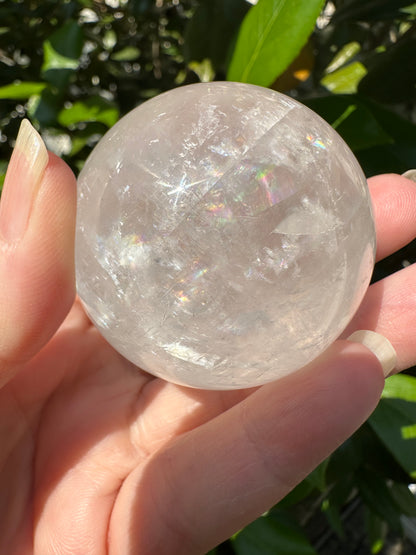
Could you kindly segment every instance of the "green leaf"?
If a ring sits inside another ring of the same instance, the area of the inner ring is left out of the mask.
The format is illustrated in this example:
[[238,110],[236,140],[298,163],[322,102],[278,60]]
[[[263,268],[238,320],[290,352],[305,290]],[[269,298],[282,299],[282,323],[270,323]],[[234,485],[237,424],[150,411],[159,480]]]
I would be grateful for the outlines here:
[[354,436],[347,439],[330,457],[327,472],[327,479],[329,483],[336,483],[340,475],[347,477],[351,475],[361,464],[361,454],[356,445],[355,436]]
[[390,489],[393,498],[403,514],[412,517],[416,517],[416,499],[414,495],[406,484],[393,483]]
[[[354,493],[355,487],[355,483],[353,474],[343,475],[341,474],[337,476],[337,480],[329,491],[328,498],[331,506],[340,509],[348,502]],[[342,480],[339,479],[339,476],[342,476]]]
[[215,70],[225,73],[240,25],[249,8],[249,4],[244,0],[206,0],[199,3],[192,17],[187,24],[184,37],[184,54],[186,62],[201,62],[205,60],[210,60]]
[[276,555],[277,553],[287,555],[317,555],[315,551],[303,533],[300,527],[283,511],[273,512],[261,517],[234,536],[232,540],[233,547],[237,555]]
[[[53,33],[47,40],[54,52],[58,55],[60,60],[72,60],[72,62],[77,61],[81,55],[83,42],[82,31],[77,21],[69,20]],[[43,62],[45,66],[43,69],[62,67],[60,61],[53,58],[48,59]],[[64,62],[64,67],[68,67],[65,64],[70,62]]]
[[79,58],[81,54],[83,42],[83,37],[81,28],[76,21],[68,21],[56,31],[43,43],[44,57],[42,68],[42,74],[44,79],[62,91],[66,87],[72,74],[76,71],[79,65]]
[[252,7],[246,16],[241,27],[227,76],[228,80],[246,82],[266,86],[270,85],[289,65],[296,57],[312,32],[317,18],[325,0],[259,0],[258,4]]
[[368,67],[368,72],[359,84],[358,91],[363,94],[380,102],[410,102],[416,99],[416,73],[415,69],[416,51],[416,26],[413,26],[392,45],[387,49],[376,56]]
[[392,144],[394,140],[389,133],[386,132],[371,110],[356,97],[346,96],[331,96],[312,100],[307,103],[307,105],[322,115],[337,131],[343,138],[354,152],[379,145]]
[[58,120],[60,124],[68,127],[83,122],[100,122],[110,127],[115,124],[118,119],[119,115],[118,109],[115,103],[106,100],[101,97],[95,96],[83,101],[76,102],[72,106],[61,111],[58,116]]
[[24,100],[29,98],[34,95],[39,94],[47,87],[47,83],[37,82],[14,82],[14,83],[0,87],[0,99],[9,99]]
[[60,53],[56,51],[50,41],[45,41],[43,46],[44,52],[44,63],[41,69],[45,72],[52,70],[61,69],[65,69],[76,70],[78,67],[78,60],[61,55]]
[[340,538],[345,539],[345,534],[343,524],[339,508],[337,505],[331,503],[330,499],[325,499],[322,504],[321,509],[328,521],[331,527]]
[[415,377],[403,374],[398,374],[388,378],[385,383],[385,386],[382,395],[383,398],[393,398],[400,399],[411,402],[416,402],[416,379]]
[[[322,116],[329,124],[337,123],[337,130],[348,144],[355,152],[359,162],[367,175],[392,172],[401,174],[410,167],[414,167],[416,162],[416,125],[392,111],[358,95],[329,95],[306,100],[305,104]],[[356,106],[355,111],[351,110],[351,106]]]
[[112,50],[117,43],[117,35],[113,29],[108,29],[105,33],[103,37],[103,45],[106,50]]
[[381,440],[406,472],[412,477],[416,477],[416,437],[409,438],[406,431],[410,426],[414,426],[416,422],[416,403],[402,400],[403,399],[383,398],[369,420],[369,423]]
[[4,160],[0,160],[0,194],[3,187],[5,177],[8,165],[8,161]]
[[79,153],[84,147],[90,148],[94,146],[105,132],[107,127],[107,126],[101,123],[97,122],[90,122],[82,126],[82,129],[78,129],[71,132],[72,148],[70,154],[71,158],[72,157]]
[[363,105],[351,104],[341,116],[331,124],[346,141],[354,152],[372,147],[378,145],[392,144],[394,140],[382,127],[369,109]]
[[321,80],[321,84],[330,91],[337,94],[349,94],[356,93],[359,82],[363,79],[367,72],[367,70],[363,64],[359,62],[353,62],[325,76]]
[[416,15],[416,3],[415,3],[401,9],[400,11],[403,13],[411,15]]
[[340,68],[350,61],[354,56],[360,52],[361,48],[360,44],[356,41],[352,41],[344,45],[336,54],[330,63],[326,68],[325,73],[330,73]]
[[385,480],[381,478],[375,473],[364,468],[357,472],[357,484],[362,498],[365,504],[376,514],[387,522],[392,529],[399,532],[401,531],[400,510],[388,488]]
[[365,521],[366,529],[368,537],[370,543],[371,553],[375,555],[380,552],[384,545],[385,539],[387,532],[387,527],[385,521],[367,507],[366,506],[365,517]]
[[28,105],[28,115],[33,119],[39,122],[42,127],[44,127],[56,124],[57,114],[60,108],[61,104],[59,97],[49,86],[42,91],[41,95],[35,95],[30,98]]
[[201,82],[208,82],[214,80],[215,72],[212,66],[210,59],[204,59],[202,62],[193,61],[188,64],[189,69],[190,69],[197,75]]
[[298,503],[310,495],[311,493],[317,491],[322,492],[327,488],[326,472],[330,459],[326,459],[301,482],[282,499],[279,503],[279,507],[288,507]]
[[315,470],[310,473],[306,480],[310,482],[315,488],[322,492],[325,490],[327,485],[326,480],[326,472],[329,462],[329,457],[320,464],[318,466]]
[[367,0],[364,2],[361,0],[350,0],[337,8],[332,20],[332,23],[337,24],[342,21],[376,21],[388,19],[392,20],[400,16],[402,11],[400,8],[405,7],[412,3],[411,0]]
[[132,61],[137,59],[140,55],[140,51],[137,47],[131,46],[126,46],[126,47],[116,52],[111,55],[111,59],[115,61]]

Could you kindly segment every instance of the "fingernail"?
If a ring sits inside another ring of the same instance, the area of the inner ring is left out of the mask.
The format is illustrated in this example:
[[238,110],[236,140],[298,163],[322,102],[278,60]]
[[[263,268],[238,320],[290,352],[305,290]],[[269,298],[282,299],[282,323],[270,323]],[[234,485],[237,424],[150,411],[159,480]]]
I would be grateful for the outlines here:
[[412,169],[414,170],[409,170],[402,174],[402,176],[407,178],[408,179],[413,181],[416,182],[416,170]]
[[389,375],[395,367],[397,363],[397,355],[395,349],[387,338],[375,332],[368,330],[360,330],[353,333],[348,339],[350,341],[362,344],[372,351],[381,363],[385,377]]
[[29,221],[31,209],[48,162],[48,155],[47,150],[39,134],[27,119],[22,121],[8,168],[5,179],[0,206],[0,233],[5,241],[12,243],[18,240],[24,235]]

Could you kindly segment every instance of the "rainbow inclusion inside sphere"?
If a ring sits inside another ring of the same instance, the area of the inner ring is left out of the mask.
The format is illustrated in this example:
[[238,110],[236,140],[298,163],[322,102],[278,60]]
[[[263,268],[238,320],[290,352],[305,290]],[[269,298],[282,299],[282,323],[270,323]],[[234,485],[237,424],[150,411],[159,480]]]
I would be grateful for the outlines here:
[[227,389],[257,386],[297,370],[318,356],[339,336],[356,311],[367,288],[374,264],[375,234],[367,183],[356,159],[338,134],[315,113],[287,96],[257,86],[233,83],[208,83],[178,88],[147,101],[120,120],[96,146],[79,177],[76,247],[77,289],[88,313],[100,332],[121,354],[147,372],[176,383],[200,388]]

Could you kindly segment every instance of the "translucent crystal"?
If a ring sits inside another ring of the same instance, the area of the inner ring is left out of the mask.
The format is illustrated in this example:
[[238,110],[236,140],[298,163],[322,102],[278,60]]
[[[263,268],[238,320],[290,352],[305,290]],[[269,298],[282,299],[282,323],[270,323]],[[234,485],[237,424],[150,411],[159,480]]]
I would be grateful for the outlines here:
[[337,133],[316,114],[290,98],[273,91],[250,85],[231,83],[209,83],[178,88],[154,98],[129,113],[107,133],[94,150],[80,175],[76,243],[77,288],[88,314],[106,339],[124,356],[148,372],[174,382],[199,388],[224,389],[257,386],[299,369],[323,352],[339,335],[352,318],[367,288],[374,263],[375,233],[366,181],[354,156]]

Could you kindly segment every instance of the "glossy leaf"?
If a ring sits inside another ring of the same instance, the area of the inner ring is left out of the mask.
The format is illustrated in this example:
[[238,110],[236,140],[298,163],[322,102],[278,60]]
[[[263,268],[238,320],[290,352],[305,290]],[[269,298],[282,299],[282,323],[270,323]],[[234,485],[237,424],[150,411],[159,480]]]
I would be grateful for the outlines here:
[[[69,20],[50,35],[47,41],[60,58],[68,60],[77,61],[81,54],[83,41],[82,38],[82,31],[77,21]],[[52,59],[45,60],[43,70],[51,68],[61,67],[60,61]]]
[[43,44],[44,55],[44,59],[42,67],[42,74],[44,79],[56,87],[60,90],[64,89],[68,83],[69,79],[72,74],[79,66],[79,58],[81,54],[83,41],[82,35],[82,31],[77,22],[73,21],[69,21],[51,35]]
[[386,382],[383,392],[383,400],[369,421],[375,431],[396,459],[409,474],[416,478],[416,455],[415,451],[416,441],[415,425],[416,421],[416,377],[399,374],[389,378]]
[[208,82],[214,80],[215,72],[210,59],[206,58],[200,62],[194,61],[189,63],[188,67],[197,75],[201,82]]
[[50,41],[45,41],[44,46],[44,63],[43,68],[44,72],[52,70],[61,69],[65,69],[76,70],[78,67],[78,60],[63,55],[56,51]]
[[384,389],[381,397],[388,399],[389,398],[403,399],[401,400],[412,402],[416,402],[416,378],[412,376],[403,374],[398,374],[393,376],[392,376],[386,380]]
[[401,399],[392,399],[388,398],[381,401],[369,420],[370,425],[387,448],[408,474],[416,478],[416,437],[410,438],[406,437],[405,429],[412,426],[416,423],[416,403],[405,401]]
[[340,68],[352,60],[352,58],[358,54],[361,49],[360,45],[357,41],[353,41],[344,45],[336,54],[327,67],[325,71],[326,73],[330,73]]
[[61,111],[58,117],[58,120],[61,125],[68,126],[74,125],[83,122],[100,122],[110,127],[115,124],[119,116],[118,110],[114,103],[108,101],[100,97],[93,97],[84,101],[80,101],[73,104],[72,106]]
[[357,92],[359,82],[363,79],[367,72],[365,66],[359,62],[353,62],[325,76],[321,80],[321,84],[326,88],[333,93],[342,94],[351,94]]
[[0,99],[7,99],[26,100],[32,96],[40,93],[47,87],[47,83],[37,82],[16,82],[11,84],[0,87]]
[[317,18],[324,3],[324,0],[259,0],[258,4],[252,7],[246,16],[241,27],[227,76],[228,80],[246,82],[266,86],[270,85],[289,65],[296,57],[312,32]]
[[317,555],[315,551],[307,539],[298,525],[286,514],[282,512],[277,513],[273,512],[265,516],[261,517],[234,536],[232,540],[233,547],[237,555],[276,555],[277,553],[287,555]]
[[[354,486],[354,476],[364,464],[375,472],[387,479],[407,483],[409,476],[386,447],[369,424],[365,423],[359,430],[340,447],[335,452],[330,458],[330,462],[327,471],[327,478],[330,489],[331,502],[335,503],[340,506],[347,501],[348,497]],[[338,483],[340,475],[343,477],[342,486]]]

